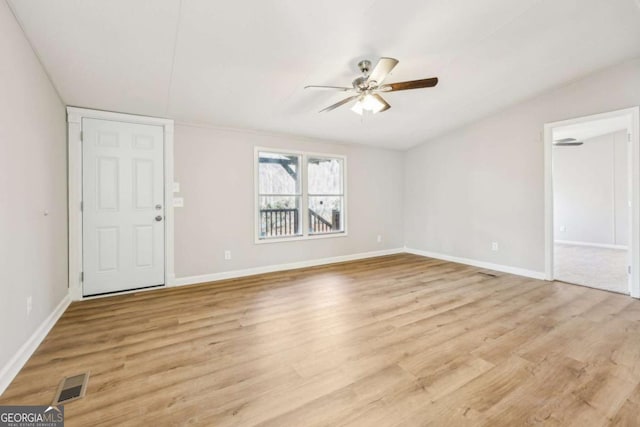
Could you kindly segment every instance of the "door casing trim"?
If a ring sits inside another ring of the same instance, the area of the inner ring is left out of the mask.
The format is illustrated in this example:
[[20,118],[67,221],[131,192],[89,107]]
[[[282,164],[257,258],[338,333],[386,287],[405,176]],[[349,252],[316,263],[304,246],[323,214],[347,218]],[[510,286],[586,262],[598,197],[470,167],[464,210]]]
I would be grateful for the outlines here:
[[640,248],[640,107],[634,107],[554,122],[546,123],[544,127],[543,141],[544,145],[544,164],[545,208],[544,212],[545,234],[545,280],[554,280],[554,224],[552,156],[553,150],[553,128],[620,116],[627,116],[630,139],[630,148],[628,154],[630,158],[630,175],[629,190],[631,201],[629,224],[629,237],[630,265],[631,271],[629,285],[629,294],[635,298],[640,298]]
[[174,135],[174,121],[169,119],[142,116],[97,110],[67,106],[68,147],[68,216],[69,262],[68,267],[69,293],[72,300],[80,300],[92,298],[83,296],[81,279],[83,250],[82,243],[82,213],[81,209],[82,197],[82,143],[81,138],[83,118],[107,120],[139,124],[162,126],[164,137],[164,189],[165,207],[165,272],[165,286],[172,286],[175,281],[174,258],[174,226],[173,191],[174,153],[173,149]]

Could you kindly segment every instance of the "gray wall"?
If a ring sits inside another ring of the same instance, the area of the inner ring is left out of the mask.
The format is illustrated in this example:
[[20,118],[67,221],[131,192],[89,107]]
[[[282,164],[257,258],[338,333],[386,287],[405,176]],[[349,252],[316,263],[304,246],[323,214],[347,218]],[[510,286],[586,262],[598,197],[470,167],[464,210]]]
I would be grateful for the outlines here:
[[584,140],[584,144],[579,146],[557,146],[553,148],[554,221],[554,236],[556,240],[600,244],[626,246],[628,239],[628,221],[627,130]]
[[[181,186],[178,197],[184,197],[185,207],[175,209],[175,270],[178,278],[296,262],[403,247],[403,152],[352,145],[343,145],[283,136],[276,136],[247,131],[235,131],[177,124],[175,130],[175,179]],[[348,236],[313,240],[259,244],[254,243],[254,146],[347,155],[347,169]],[[232,250],[232,260],[224,261],[224,250]],[[376,239],[379,234],[384,237],[380,244]]]
[[[0,368],[4,367],[67,294],[67,206],[66,183],[66,130],[65,109],[5,2],[0,2],[0,77],[0,230],[0,360]],[[33,296],[33,309],[29,317],[26,311],[26,298]]]
[[[519,104],[441,137],[433,139],[405,153],[405,239],[407,247],[542,272],[544,268],[544,152],[542,132],[545,123],[640,105],[640,58],[602,71]],[[498,252],[491,251],[491,241],[499,241],[500,248]]]

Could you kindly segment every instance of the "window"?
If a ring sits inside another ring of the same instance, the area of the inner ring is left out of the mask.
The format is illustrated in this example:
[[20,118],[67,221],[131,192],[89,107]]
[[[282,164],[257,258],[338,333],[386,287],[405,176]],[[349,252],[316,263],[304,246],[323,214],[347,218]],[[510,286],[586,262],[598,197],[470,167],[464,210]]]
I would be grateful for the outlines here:
[[301,189],[301,175],[300,170],[301,156],[294,154],[284,154],[268,152],[259,152],[258,159],[258,200],[260,227],[259,234],[260,238],[281,237],[300,235],[302,228],[300,223]]
[[342,217],[344,198],[343,187],[343,160],[339,158],[319,157],[308,157],[307,162],[307,179],[309,216],[308,229],[309,234],[318,234],[334,232],[340,232],[344,230]]
[[256,148],[256,243],[344,235],[346,234],[345,184],[345,158],[341,156],[308,154]]

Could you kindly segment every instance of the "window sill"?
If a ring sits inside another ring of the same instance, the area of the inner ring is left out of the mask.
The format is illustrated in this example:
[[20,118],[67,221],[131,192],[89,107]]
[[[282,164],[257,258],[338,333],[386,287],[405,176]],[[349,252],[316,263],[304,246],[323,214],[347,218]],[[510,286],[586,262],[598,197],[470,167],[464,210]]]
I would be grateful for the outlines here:
[[276,243],[291,242],[323,239],[330,238],[334,238],[347,237],[348,235],[346,231],[338,232],[318,234],[313,234],[307,235],[286,237],[270,238],[261,239],[257,238],[255,240],[255,244],[263,244]]

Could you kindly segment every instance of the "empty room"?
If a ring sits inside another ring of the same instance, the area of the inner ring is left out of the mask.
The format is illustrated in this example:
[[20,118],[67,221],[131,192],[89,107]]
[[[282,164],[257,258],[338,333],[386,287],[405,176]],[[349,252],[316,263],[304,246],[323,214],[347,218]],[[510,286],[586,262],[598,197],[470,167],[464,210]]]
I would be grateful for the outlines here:
[[640,426],[640,0],[399,0],[225,2],[214,0],[0,0],[0,177],[3,189],[0,215],[0,427],[5,426]]

